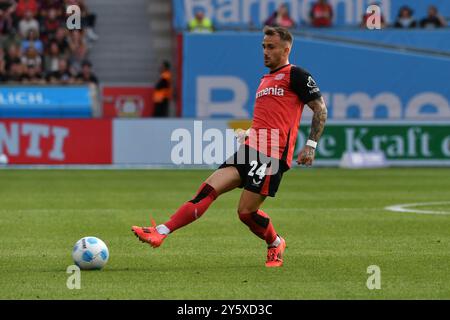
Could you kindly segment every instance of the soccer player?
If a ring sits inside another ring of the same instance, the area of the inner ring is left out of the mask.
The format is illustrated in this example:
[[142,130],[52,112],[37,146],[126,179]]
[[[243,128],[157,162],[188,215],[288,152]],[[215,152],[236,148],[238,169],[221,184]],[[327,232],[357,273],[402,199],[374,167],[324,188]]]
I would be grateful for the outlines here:
[[152,219],[152,227],[141,227],[133,226],[132,230],[141,241],[149,243],[153,247],[159,247],[169,234],[201,217],[208,208],[220,195],[236,188],[243,188],[237,210],[239,218],[256,235],[268,244],[266,267],[278,267],[283,265],[283,255],[286,245],[285,240],[277,233],[270,217],[260,208],[267,196],[274,197],[282,178],[284,172],[290,168],[302,112],[306,103],[314,112],[309,138],[298,156],[297,164],[311,166],[315,156],[315,148],[324,128],[327,117],[327,109],[316,82],[308,72],[289,63],[289,57],[294,39],[288,30],[280,27],[265,27],[264,31],[263,48],[265,66],[270,69],[270,73],[263,76],[256,94],[253,123],[249,131],[240,130],[238,139],[243,143],[237,152],[204,181],[193,198],[184,204],[164,223],[157,226]]

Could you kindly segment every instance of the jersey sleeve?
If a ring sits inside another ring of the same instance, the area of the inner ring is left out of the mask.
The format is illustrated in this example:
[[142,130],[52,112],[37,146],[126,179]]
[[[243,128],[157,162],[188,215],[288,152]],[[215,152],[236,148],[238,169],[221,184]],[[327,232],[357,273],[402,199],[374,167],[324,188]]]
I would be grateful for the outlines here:
[[296,66],[292,66],[291,70],[290,83],[291,90],[296,93],[300,100],[305,104],[316,99],[320,98],[322,95],[318,86],[316,82],[309,72],[303,69]]

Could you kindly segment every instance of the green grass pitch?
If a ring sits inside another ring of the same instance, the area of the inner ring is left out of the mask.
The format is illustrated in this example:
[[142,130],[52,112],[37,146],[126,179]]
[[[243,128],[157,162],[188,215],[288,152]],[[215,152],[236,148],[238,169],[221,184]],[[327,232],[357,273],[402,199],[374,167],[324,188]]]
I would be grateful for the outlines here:
[[[285,266],[277,269],[268,269],[264,267],[266,246],[239,221],[236,211],[240,190],[236,190],[220,197],[199,220],[171,235],[159,249],[153,249],[137,240],[130,230],[131,225],[149,225],[150,214],[160,223],[183,202],[189,199],[211,171],[199,170],[4,170],[0,169],[0,299],[429,299],[450,299],[450,215],[434,215],[389,212],[383,208],[395,204],[450,201],[450,169],[411,169],[349,170],[316,168],[292,170],[286,173],[276,198],[268,198],[263,207],[272,218],[277,231],[286,238]],[[100,237],[108,244],[111,258],[103,271],[82,271],[80,291],[66,289],[66,267],[72,264],[71,255],[72,246],[80,238],[88,235]],[[381,270],[381,290],[369,290],[366,286],[369,265],[378,265]],[[419,208],[450,212],[449,203]]]

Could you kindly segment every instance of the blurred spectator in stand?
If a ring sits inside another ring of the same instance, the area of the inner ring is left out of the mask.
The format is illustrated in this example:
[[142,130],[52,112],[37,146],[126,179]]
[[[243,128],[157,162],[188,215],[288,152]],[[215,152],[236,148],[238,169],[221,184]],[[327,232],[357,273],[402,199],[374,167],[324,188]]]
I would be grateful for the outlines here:
[[32,46],[29,46],[22,56],[21,59],[21,63],[25,66],[29,67],[32,66],[41,69],[42,65],[42,59],[39,54],[37,50]]
[[50,73],[47,76],[47,81],[51,84],[73,84],[74,82],[74,78],[70,70],[68,63],[68,61],[64,59],[63,59],[59,61],[58,70]]
[[1,6],[0,9],[0,47],[2,47],[5,39],[7,37],[12,33],[13,29],[13,25],[11,16],[7,14],[5,10],[1,9]]
[[428,15],[420,21],[420,27],[429,29],[433,28],[437,28],[446,27],[447,23],[445,19],[439,14],[438,10],[434,5],[433,7],[432,5],[428,7]]
[[5,58],[5,66],[7,71],[9,71],[10,70],[12,65],[15,64],[20,64],[21,62],[21,54],[19,46],[12,44],[8,49]]
[[0,46],[0,83],[2,83],[7,82],[8,78],[6,68],[6,64],[5,53],[3,47]]
[[330,4],[327,3],[327,0],[318,0],[317,2],[312,5],[310,12],[310,17],[312,26],[317,27],[331,27],[333,18],[333,9]]
[[87,60],[82,63],[82,68],[80,73],[76,76],[77,83],[88,84],[93,84],[97,85],[98,83],[98,79],[92,70],[92,64],[88,61]]
[[34,85],[38,85],[45,84],[46,82],[39,67],[32,65],[28,65],[25,69],[25,71],[21,81],[24,84]]
[[212,22],[209,18],[205,17],[204,11],[202,10],[196,10],[195,15],[195,16],[189,23],[188,27],[190,32],[203,33],[210,33],[214,31]]
[[417,27],[417,21],[414,19],[413,14],[413,10],[407,6],[404,6],[400,8],[397,19],[394,24],[395,29],[396,28],[413,28]]
[[96,21],[96,15],[90,12],[89,11],[85,3],[85,0],[66,0],[66,6],[72,5],[76,5],[80,7],[81,15],[81,21],[82,29],[86,31],[86,35],[88,39],[94,41],[98,40],[99,36],[96,34],[94,30]]
[[[365,12],[362,18],[360,26],[362,28],[367,28],[367,22],[369,18],[374,14]],[[383,14],[381,12],[380,14],[381,26],[380,26],[383,30],[386,26],[386,20]],[[369,5],[374,5],[380,7],[381,9],[381,6],[379,2],[374,2]]]
[[86,35],[89,40],[95,41],[99,39],[99,36],[95,33],[96,15],[88,10],[88,8],[85,3],[85,0],[78,0],[81,8],[82,20],[82,26],[86,31]]
[[2,26],[0,26],[0,29],[3,29],[3,36],[0,30],[0,46],[3,46],[6,50],[11,44],[20,42],[20,37],[15,31],[17,22],[15,18],[15,12],[17,6],[15,0],[0,0],[0,11],[2,11]]
[[37,0],[18,0],[17,3],[16,11],[15,11],[17,19],[22,19],[26,17],[28,11],[30,11],[32,17],[36,17],[38,14],[38,5]]
[[65,28],[61,26],[56,32],[55,36],[52,38],[50,38],[50,41],[54,41],[58,45],[60,53],[66,57],[68,57],[70,53],[70,49],[68,40],[67,39],[67,32]]
[[59,62],[60,60],[64,60],[66,58],[60,52],[58,44],[54,41],[49,44],[49,49],[47,53],[44,57],[44,61],[45,71],[48,72],[53,72],[58,70]]
[[0,10],[5,11],[3,12],[7,15],[6,16],[12,17],[13,14],[16,10],[17,5],[15,1],[16,0],[0,0]]
[[285,4],[281,4],[278,9],[277,11],[276,11],[266,20],[265,25],[276,27],[276,26],[283,27],[289,29],[295,27],[295,23],[290,16],[288,6]]
[[19,30],[20,36],[24,38],[28,35],[29,31],[33,29],[39,31],[39,24],[38,20],[35,19],[32,11],[28,10],[27,10],[24,15],[23,19],[20,20],[19,25]]
[[8,83],[14,84],[18,84],[21,83],[22,79],[23,79],[24,67],[21,62],[13,62],[10,66],[8,73]]
[[161,66],[160,71],[160,77],[154,89],[154,117],[169,117],[169,109],[170,103],[172,96],[172,77],[170,69],[170,64],[168,61],[164,61]]
[[69,37],[68,41],[71,54],[70,53],[69,62],[73,69],[74,68],[77,73],[81,71],[82,64],[86,57],[88,49],[87,44],[84,37],[82,32],[78,30],[74,30],[69,33]]
[[65,14],[65,10],[64,1],[62,0],[40,0],[40,4],[39,9],[40,13],[39,13],[42,20],[42,21],[46,19],[48,16],[51,9],[55,9],[57,16],[58,19],[63,20],[63,18]]
[[37,31],[34,29],[30,29],[27,36],[22,42],[21,45],[22,52],[24,52],[31,46],[32,46],[40,53],[38,54],[43,54],[44,50],[44,46],[41,40],[39,39]]
[[41,38],[46,42],[51,38],[55,37],[56,32],[62,24],[57,10],[53,8],[49,9],[48,13],[45,19],[42,19],[41,24]]

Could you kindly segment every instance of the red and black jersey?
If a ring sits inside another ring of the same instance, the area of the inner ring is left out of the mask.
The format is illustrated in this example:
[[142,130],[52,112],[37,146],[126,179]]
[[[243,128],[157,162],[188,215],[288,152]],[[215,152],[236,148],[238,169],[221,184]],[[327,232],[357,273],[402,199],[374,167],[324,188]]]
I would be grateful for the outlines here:
[[249,137],[245,142],[246,144],[262,153],[274,158],[281,159],[289,168],[291,165],[302,113],[305,104],[322,96],[319,88],[310,73],[303,69],[293,65],[288,64],[263,76],[257,90],[254,108],[254,115],[251,129]]

